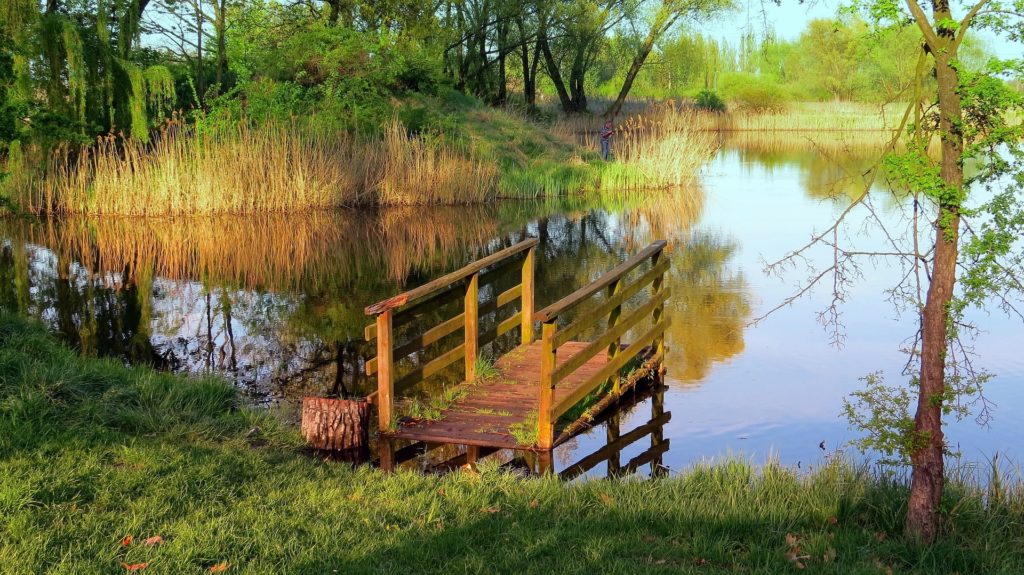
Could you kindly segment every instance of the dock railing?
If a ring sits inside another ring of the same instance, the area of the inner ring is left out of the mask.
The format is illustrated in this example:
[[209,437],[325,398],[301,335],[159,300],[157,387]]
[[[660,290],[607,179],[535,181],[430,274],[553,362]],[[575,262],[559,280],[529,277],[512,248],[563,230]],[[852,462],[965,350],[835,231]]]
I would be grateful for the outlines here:
[[[472,382],[476,376],[476,363],[481,343],[489,341],[519,326],[523,345],[533,342],[534,283],[536,238],[529,238],[419,287],[366,307],[365,314],[375,317],[375,321],[364,329],[364,338],[368,341],[376,340],[376,356],[367,361],[365,367],[367,375],[377,374],[378,389],[367,398],[378,406],[379,429],[386,431],[391,427],[394,414],[394,396],[459,361],[464,360],[465,382]],[[520,283],[483,302],[479,300],[481,273],[502,267],[506,260],[524,252],[526,254],[521,265]],[[400,345],[395,344],[394,330],[423,317],[427,313],[460,298],[464,301],[460,312],[432,326],[424,325],[422,330]],[[461,329],[465,335],[462,342],[399,376],[396,372],[397,363],[404,358],[423,351]],[[480,334],[479,318],[517,301],[521,301],[519,311],[496,325],[488,333]]]
[[[670,289],[664,285],[664,276],[670,266],[668,258],[661,258],[666,241],[656,241],[593,282],[534,314],[533,319],[542,323],[541,378],[539,392],[537,447],[548,450],[553,447],[555,421],[605,382],[610,384],[612,393],[619,393],[619,371],[646,349],[651,350],[651,359],[659,363],[664,357],[664,334],[671,320],[664,313],[664,305],[670,294]],[[555,404],[555,391],[557,384],[598,354],[603,352],[608,354],[608,363],[578,388]],[[603,318],[607,318],[606,328],[582,349],[561,363],[557,361],[558,348],[575,337],[599,324]],[[602,291],[607,292],[604,301],[594,310],[588,310],[568,325],[559,329],[557,320]],[[623,349],[620,338],[648,317],[653,318],[653,327]],[[623,315],[623,304],[644,290],[647,286],[651,286],[650,294],[642,304]],[[650,268],[633,281],[627,282],[626,277],[648,260],[651,264]]]

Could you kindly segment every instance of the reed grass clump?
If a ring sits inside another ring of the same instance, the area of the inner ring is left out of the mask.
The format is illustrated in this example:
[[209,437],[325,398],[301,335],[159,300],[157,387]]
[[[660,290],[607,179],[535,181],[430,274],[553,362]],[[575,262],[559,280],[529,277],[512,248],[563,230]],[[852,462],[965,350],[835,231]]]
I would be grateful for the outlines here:
[[373,163],[380,167],[379,180],[373,187],[377,190],[377,200],[380,204],[392,205],[478,203],[486,201],[492,197],[497,174],[497,167],[493,162],[465,157],[449,146],[433,143],[421,137],[410,137],[402,123],[394,119],[387,127],[381,145],[373,148],[382,156]]
[[[692,114],[680,110],[670,103],[645,106],[618,124],[612,140],[613,161],[598,163],[595,186],[603,192],[684,188],[695,182],[701,168],[712,156],[718,145],[713,135],[692,128]],[[553,130],[564,137],[574,137],[580,146],[589,150],[597,150],[599,146],[599,130],[604,118],[579,115],[558,120]]]
[[328,133],[297,123],[267,122],[256,127],[244,122],[198,130],[175,120],[168,123],[148,142],[111,135],[99,138],[94,145],[80,149],[58,148],[43,161],[44,169],[35,172],[19,165],[15,176],[3,184],[4,193],[26,210],[38,214],[66,214],[152,216],[295,212],[361,205],[452,204],[483,202],[494,192],[495,164],[467,158],[445,143],[409,135],[399,121],[392,122],[380,137],[360,138],[343,132]]

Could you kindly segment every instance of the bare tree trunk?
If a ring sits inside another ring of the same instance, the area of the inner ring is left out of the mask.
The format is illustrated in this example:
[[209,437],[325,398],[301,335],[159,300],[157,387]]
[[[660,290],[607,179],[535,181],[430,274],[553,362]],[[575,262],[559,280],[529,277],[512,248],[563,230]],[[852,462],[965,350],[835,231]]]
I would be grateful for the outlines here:
[[226,0],[215,0],[214,5],[216,22],[215,22],[217,46],[217,62],[215,82],[217,86],[218,93],[223,92],[223,76],[226,71],[227,63],[226,32],[227,23],[226,6]]
[[[938,509],[944,486],[944,456],[942,421],[942,400],[945,389],[945,362],[948,349],[949,307],[955,288],[960,218],[960,201],[958,197],[942,197],[939,204],[931,279],[922,316],[922,341],[920,383],[915,421],[916,445],[911,454],[912,472],[911,487],[905,529],[908,535],[926,543],[934,541],[939,529]],[[962,161],[963,135],[960,127],[962,120],[958,73],[951,63],[956,53],[935,54],[941,152],[940,175],[950,190],[961,191],[964,185]],[[935,3],[935,22],[950,18],[948,5],[944,0]],[[951,31],[940,38],[944,46],[951,46]]]
[[558,64],[555,60],[548,44],[547,38],[543,35],[547,32],[543,31],[538,41],[544,57],[548,74],[554,85],[564,112],[574,112],[572,101],[566,88],[559,69]]
[[203,30],[204,18],[201,3],[197,0],[194,2],[196,14],[197,52],[197,88],[200,105],[204,103],[206,90],[205,79],[205,75],[203,63]]

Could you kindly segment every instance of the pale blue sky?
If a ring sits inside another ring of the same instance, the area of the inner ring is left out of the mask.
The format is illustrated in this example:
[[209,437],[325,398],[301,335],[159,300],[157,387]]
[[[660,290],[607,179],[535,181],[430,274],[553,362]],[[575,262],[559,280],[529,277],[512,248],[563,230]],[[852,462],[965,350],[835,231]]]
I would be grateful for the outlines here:
[[[739,44],[742,35],[749,25],[760,36],[766,25],[775,32],[777,38],[785,40],[796,40],[812,19],[834,17],[841,3],[837,1],[824,1],[799,3],[795,0],[783,0],[781,5],[777,6],[770,0],[739,0],[741,8],[737,12],[715,21],[695,27],[697,31],[717,39],[726,40],[735,45]],[[1021,45],[996,38],[990,33],[982,32],[980,37],[987,48],[998,56],[1004,58],[1019,58],[1024,56],[1024,49]]]

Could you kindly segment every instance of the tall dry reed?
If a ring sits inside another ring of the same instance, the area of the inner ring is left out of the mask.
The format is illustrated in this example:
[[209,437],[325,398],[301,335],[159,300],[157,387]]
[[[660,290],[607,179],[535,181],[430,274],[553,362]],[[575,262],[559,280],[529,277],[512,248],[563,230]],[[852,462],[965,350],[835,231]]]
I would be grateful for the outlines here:
[[386,128],[382,143],[377,148],[381,156],[376,163],[379,167],[379,179],[375,186],[379,203],[388,205],[479,203],[488,200],[493,195],[497,174],[497,166],[493,163],[477,159],[466,158],[443,144],[429,142],[420,137],[410,136],[401,122],[394,120]]
[[23,169],[3,185],[5,193],[31,213],[150,216],[293,212],[359,205],[455,204],[485,201],[493,193],[496,167],[484,161],[467,159],[443,143],[409,136],[399,122],[393,122],[382,137],[358,139],[343,132],[328,134],[297,124],[267,123],[254,128],[246,123],[198,131],[173,120],[162,128],[149,145],[133,139],[108,136],[81,150],[57,149],[46,162],[46,168],[36,173]]
[[[693,129],[691,116],[670,104],[666,103],[637,108],[638,112],[617,123],[612,140],[612,153],[615,161],[602,165],[599,188],[604,191],[620,191],[687,187],[695,182],[701,166],[711,158],[717,147],[717,139],[709,133]],[[553,129],[563,137],[575,137],[580,146],[595,150],[599,148],[599,131],[604,119],[596,116],[574,116],[556,121]]]

